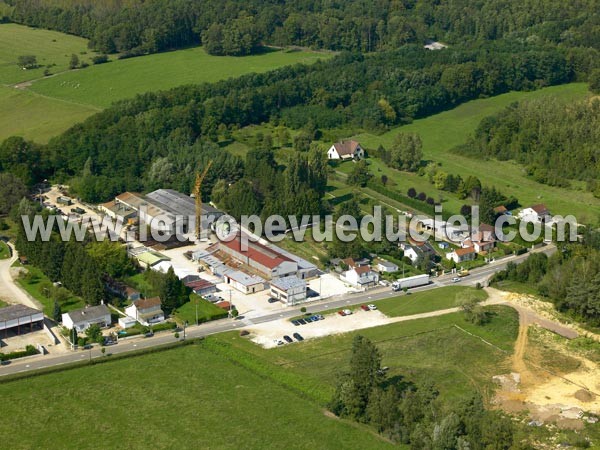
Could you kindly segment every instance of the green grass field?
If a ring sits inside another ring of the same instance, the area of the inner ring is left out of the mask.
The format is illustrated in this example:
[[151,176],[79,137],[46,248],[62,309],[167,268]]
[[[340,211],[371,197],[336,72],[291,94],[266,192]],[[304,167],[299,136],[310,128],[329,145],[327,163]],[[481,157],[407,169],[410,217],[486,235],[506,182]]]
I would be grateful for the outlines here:
[[41,143],[45,143],[52,137],[66,130],[74,124],[82,121],[99,110],[97,108],[75,104],[65,101],[46,97],[27,90],[17,89],[5,86],[0,86],[0,142],[10,136],[20,136]]
[[294,449],[317,448],[322,449],[389,448],[393,447],[363,427],[325,416],[321,407],[263,376],[208,351],[201,345],[191,345],[176,349],[38,377],[0,385],[0,396],[5,399],[4,419],[0,425],[4,448],[97,448],[100,441],[102,448],[145,448],[276,449],[285,448]]
[[[0,84],[13,84],[39,78],[44,76],[44,71],[47,67],[53,74],[68,70],[71,55],[76,54],[82,62],[89,62],[96,53],[88,49],[86,39],[54,31],[32,28],[15,24],[0,24]],[[17,65],[17,58],[23,55],[32,55],[36,56],[39,67],[34,69],[24,70]]]
[[[554,214],[575,214],[580,222],[596,222],[600,213],[600,199],[594,198],[591,193],[582,190],[558,188],[540,184],[527,177],[522,166],[510,161],[490,161],[468,158],[449,152],[452,148],[465,142],[474,131],[482,119],[499,111],[514,102],[551,95],[567,101],[573,101],[585,98],[587,94],[587,85],[582,83],[565,84],[530,92],[513,92],[486,99],[475,100],[459,106],[455,109],[415,121],[411,124],[394,129],[380,136],[364,133],[354,137],[368,148],[377,148],[380,144],[389,147],[396,135],[401,132],[414,132],[419,134],[423,142],[424,160],[439,162],[443,171],[464,176],[473,175],[479,177],[484,184],[495,186],[507,195],[514,195],[525,205],[545,202]],[[379,162],[374,161],[372,166],[374,175],[379,178],[381,174],[386,174],[400,192],[405,193],[409,187],[425,192],[437,201],[441,195],[446,200],[445,207],[454,212],[463,202],[458,200],[453,194],[436,190],[426,179],[415,174],[402,173],[382,166]]]
[[468,292],[472,293],[479,299],[483,301],[487,298],[487,293],[482,290],[478,290],[474,288],[459,286],[449,286],[443,288],[420,292],[412,293],[408,295],[404,294],[400,296],[374,302],[383,313],[389,316],[405,316],[452,308],[458,306],[460,298]]
[[179,322],[186,322],[190,325],[196,324],[196,302],[198,305],[198,316],[199,322],[206,322],[218,318],[227,317],[227,312],[195,294],[190,294],[190,301],[177,309],[174,315]]
[[2,241],[0,241],[0,259],[6,259],[10,257],[11,256],[10,249],[6,243]]
[[51,97],[105,108],[115,101],[131,97],[139,93],[168,89],[182,85],[216,81],[249,73],[261,73],[287,65],[298,63],[310,63],[323,58],[327,58],[329,54],[303,51],[294,52],[278,51],[270,51],[263,54],[244,57],[221,57],[208,55],[201,47],[187,49],[116,61],[62,74],[58,76],[37,81],[30,87],[33,91]]

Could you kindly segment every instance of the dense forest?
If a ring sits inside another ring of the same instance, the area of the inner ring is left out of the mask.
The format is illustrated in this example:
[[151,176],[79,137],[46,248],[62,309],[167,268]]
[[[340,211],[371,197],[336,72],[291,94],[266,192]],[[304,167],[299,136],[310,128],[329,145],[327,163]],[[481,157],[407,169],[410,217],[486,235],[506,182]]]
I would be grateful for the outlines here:
[[7,140],[0,146],[0,168],[17,174],[29,185],[43,178],[68,181],[83,200],[94,202],[105,200],[125,190],[148,190],[158,185],[190,192],[195,172],[210,159],[216,161],[202,192],[207,196],[219,178],[232,183],[244,175],[244,161],[222,150],[216,142],[239,127],[266,122],[302,129],[306,141],[297,147],[299,152],[306,151],[319,132],[315,124],[329,128],[342,127],[377,131],[446,109],[473,98],[494,95],[511,90],[522,90],[571,81],[583,67],[585,71],[598,62],[590,52],[570,53],[530,45],[499,42],[470,48],[456,48],[441,52],[428,52],[417,46],[407,46],[397,51],[379,53],[368,56],[344,53],[326,62],[288,67],[263,74],[254,74],[217,83],[180,87],[166,92],[148,93],[123,101],[75,126],[43,147],[14,137]]
[[342,0],[324,1],[302,0],[297,1],[265,0],[116,0],[99,2],[92,0],[3,0],[11,6],[8,19],[18,23],[61,31],[89,38],[91,47],[103,53],[121,52],[128,56],[154,52],[201,43],[215,54],[246,54],[257,50],[260,44],[308,46],[318,48],[367,52],[395,49],[407,43],[423,44],[427,39],[436,39],[452,44],[473,40],[491,40],[510,38],[563,45],[567,47],[598,47],[600,43],[599,11],[595,0],[579,0],[566,2],[561,0],[456,0],[449,2],[430,0]]
[[526,166],[528,172],[536,181],[556,186],[569,186],[569,180],[586,180],[588,188],[600,198],[600,146],[600,100],[596,100],[565,104],[554,98],[547,98],[512,104],[500,113],[483,120],[468,143],[460,147],[457,151],[471,156],[504,160],[513,159]]

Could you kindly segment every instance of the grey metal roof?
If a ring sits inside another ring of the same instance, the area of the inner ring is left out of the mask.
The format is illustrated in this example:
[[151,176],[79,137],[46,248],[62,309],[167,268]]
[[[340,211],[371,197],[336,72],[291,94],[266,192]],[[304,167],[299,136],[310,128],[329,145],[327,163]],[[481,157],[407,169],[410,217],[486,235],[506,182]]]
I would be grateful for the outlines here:
[[[195,216],[195,199],[187,195],[171,189],[159,189],[150,193],[145,196],[146,200],[153,203],[157,206],[171,213],[176,215],[191,216]],[[217,209],[203,203],[202,208],[202,214],[211,214],[220,213]]]
[[389,268],[399,267],[397,265],[391,262],[386,261],[382,260],[381,260],[378,263],[379,265]]
[[241,284],[245,286],[251,286],[260,283],[264,283],[265,281],[264,279],[258,276],[252,275],[247,274],[238,270],[232,269],[224,272],[223,275],[228,277]]
[[295,276],[288,276],[286,277],[279,278],[271,281],[271,285],[283,291],[294,288],[299,287],[306,287],[306,281],[302,280]]
[[33,315],[42,314],[42,311],[23,305],[19,304],[17,305],[13,305],[2,308],[0,308],[0,322],[11,321],[19,318],[26,317]]
[[78,323],[82,322],[91,321],[110,315],[110,311],[106,305],[99,305],[86,308],[70,311],[67,313],[73,322],[74,323]]

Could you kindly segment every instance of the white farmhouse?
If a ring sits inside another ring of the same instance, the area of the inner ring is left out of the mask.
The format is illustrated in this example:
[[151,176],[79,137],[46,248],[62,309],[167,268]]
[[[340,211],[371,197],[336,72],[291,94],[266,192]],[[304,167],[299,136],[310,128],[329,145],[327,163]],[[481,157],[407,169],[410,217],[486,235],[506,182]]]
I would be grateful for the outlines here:
[[353,140],[345,141],[343,140],[332,145],[328,151],[327,154],[328,159],[333,160],[345,160],[360,159],[364,158],[364,151],[358,142]]
[[525,208],[519,212],[518,216],[521,221],[526,222],[539,222],[541,223],[550,222],[552,218],[550,213],[547,207],[543,204],[538,204],[527,208]]

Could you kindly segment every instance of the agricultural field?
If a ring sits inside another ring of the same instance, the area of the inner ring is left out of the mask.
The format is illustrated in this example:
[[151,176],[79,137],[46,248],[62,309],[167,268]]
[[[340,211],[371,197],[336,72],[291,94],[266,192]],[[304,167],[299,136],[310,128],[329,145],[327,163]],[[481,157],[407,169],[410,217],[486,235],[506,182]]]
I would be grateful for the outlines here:
[[17,89],[5,86],[0,86],[0,142],[10,136],[20,136],[41,143],[45,143],[52,137],[65,131],[74,124],[82,121],[100,110],[90,106],[85,106],[43,96],[24,89]]
[[[545,202],[554,214],[574,214],[580,222],[596,222],[600,213],[600,199],[594,198],[592,194],[583,190],[559,188],[538,183],[525,175],[523,167],[511,161],[494,161],[469,158],[450,152],[453,148],[465,142],[474,131],[482,119],[501,110],[513,102],[537,98],[550,95],[566,101],[574,101],[585,98],[588,94],[586,83],[573,83],[529,92],[513,92],[486,99],[480,99],[468,102],[450,110],[422,119],[416,120],[411,124],[396,128],[380,136],[367,133],[360,134],[354,137],[368,148],[374,149],[381,145],[388,148],[397,134],[413,132],[419,134],[423,143],[424,160],[439,163],[444,171],[465,177],[471,175],[477,176],[484,184],[494,186],[506,195],[513,195],[518,198],[521,204],[526,205]],[[404,194],[411,187],[432,197],[436,200],[444,199],[444,206],[448,211],[457,213],[462,203],[455,195],[435,189],[425,177],[397,171],[386,167],[378,160],[372,159],[373,174],[378,178],[385,173],[391,181],[390,187]],[[346,171],[351,169],[342,164],[339,170]],[[577,187],[578,183],[574,181],[573,186]]]
[[[98,436],[104,448],[147,448],[150,441],[153,448],[245,448],[252,449],[273,448],[372,449],[393,447],[366,428],[326,416],[320,406],[307,400],[290,389],[206,349],[200,344],[170,350],[8,383],[0,385],[0,395],[6,400],[5,418],[0,425],[4,447],[9,448],[31,448],[41,445],[50,448],[97,448],[97,441],[89,437]],[[50,417],[56,426],[47,426]],[[29,411],[26,418],[21,411]],[[97,435],[101,427],[102,436]]]
[[249,73],[261,73],[287,65],[298,63],[310,63],[328,56],[330,54],[304,51],[269,51],[264,54],[240,57],[210,56],[200,47],[115,61],[90,67],[84,70],[73,71],[56,77],[40,80],[30,87],[33,91],[47,96],[103,108],[118,100],[131,97],[137,94],[150,91],[164,90],[182,85],[217,81],[228,78],[236,77]]

